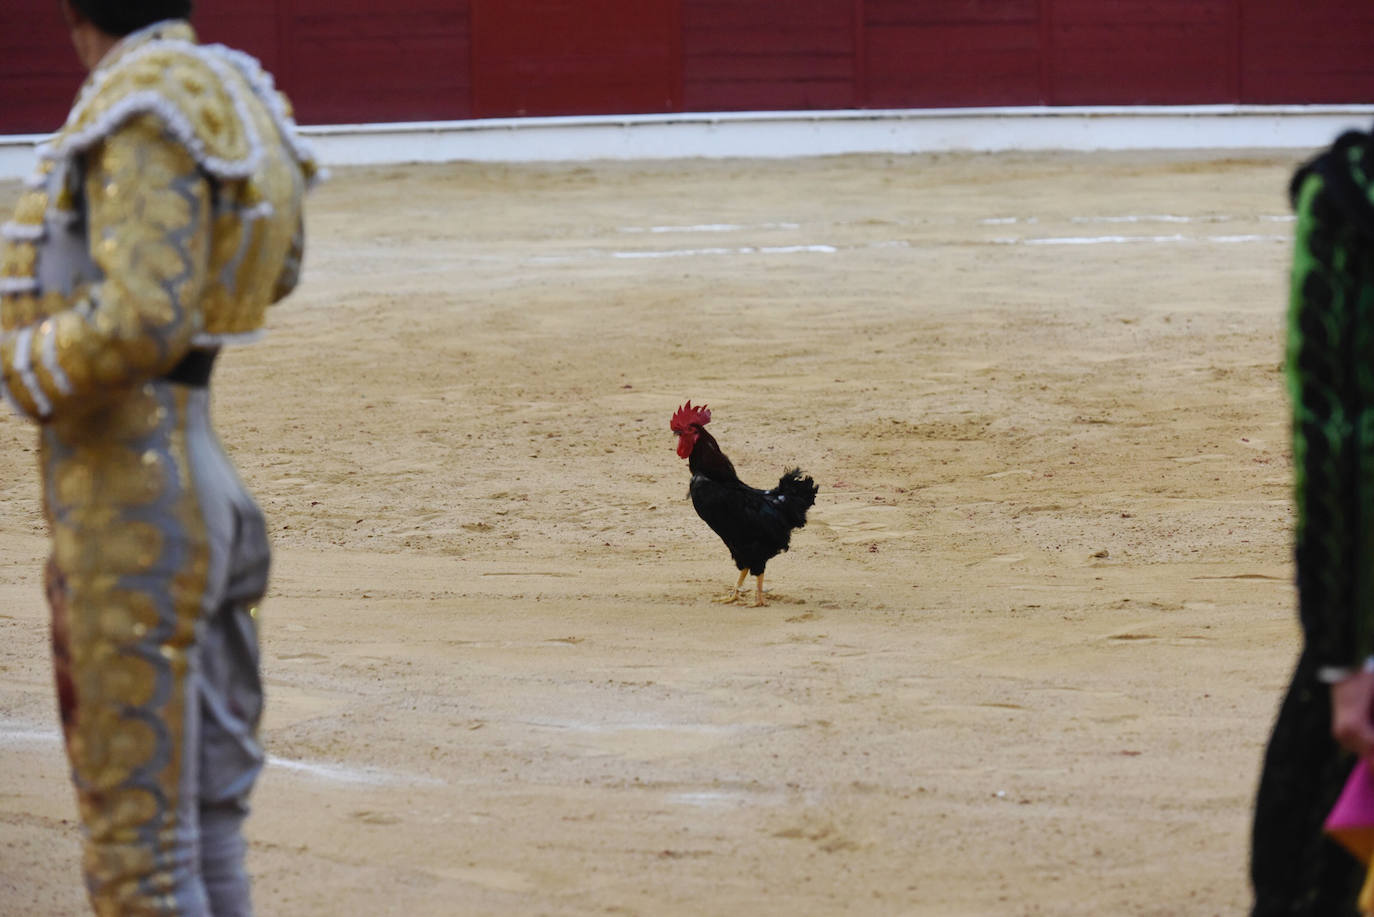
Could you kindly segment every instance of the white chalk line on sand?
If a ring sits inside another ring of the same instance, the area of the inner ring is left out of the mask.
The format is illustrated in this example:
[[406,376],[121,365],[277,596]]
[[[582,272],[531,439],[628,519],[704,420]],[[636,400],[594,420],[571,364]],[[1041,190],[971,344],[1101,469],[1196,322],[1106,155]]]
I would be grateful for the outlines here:
[[270,766],[332,782],[379,786],[406,785],[443,785],[444,781],[437,778],[401,773],[373,767],[359,767],[327,762],[316,762],[288,759],[269,754],[266,762]]
[[[924,242],[896,239],[849,246],[823,243],[770,246],[717,246],[690,248],[621,250],[542,255],[526,259],[526,263],[547,265],[573,263],[597,257],[608,257],[619,260],[692,258],[697,257],[756,255],[819,254],[827,255],[867,249],[902,248],[940,245],[940,241]],[[1164,235],[1124,235],[1005,237],[988,240],[972,240],[973,244],[1014,245],[1052,245],[1155,244],[1188,244],[1192,243],[1237,244],[1288,241],[1287,235],[1240,233],[1194,236],[1175,233]],[[1161,213],[1071,216],[1066,219],[1073,224],[1217,224],[1251,221],[1285,223],[1294,220],[1292,215],[1274,214],[1242,217],[1220,214],[1194,216]],[[731,233],[762,230],[795,230],[803,227],[800,222],[778,221],[753,224],[723,223],[619,227],[617,231],[627,234],[704,233]],[[985,226],[1042,225],[1042,218],[1035,216],[997,216],[978,219],[978,223]]]
[[[1261,222],[1291,222],[1296,218],[1290,214],[1266,214],[1242,217],[1223,214],[1192,216],[1172,214],[1122,214],[1114,215],[1070,216],[1068,222],[1079,224],[1106,223],[1175,223],[1179,224],[1202,223],[1224,223],[1254,220]],[[1008,225],[1021,224],[1034,225],[1043,222],[1040,217],[1001,216],[985,218],[978,221],[981,225]]]
[[[1264,222],[1291,222],[1296,218],[1290,214],[1266,214],[1241,217],[1224,214],[1213,214],[1194,216],[1171,214],[1121,214],[1117,215],[1085,215],[1068,217],[1068,222],[1081,224],[1104,223],[1223,223],[1253,220]],[[803,227],[801,222],[778,221],[753,224],[719,223],[691,224],[687,225],[631,226],[618,227],[617,231],[624,234],[723,233],[763,230],[795,230]],[[979,225],[1013,225],[1018,224],[1035,225],[1043,222],[1039,216],[995,216],[978,219]],[[914,225],[920,221],[899,221],[896,225]]]
[[[397,772],[375,767],[355,766],[332,762],[296,760],[268,754],[267,766],[328,782],[371,786],[424,785],[443,785],[445,781],[435,778]],[[54,729],[40,729],[31,724],[0,719],[0,748],[13,748],[36,745],[58,745],[62,739],[60,733]]]
[[1117,235],[1099,236],[1008,238],[993,239],[992,244],[1007,245],[1082,245],[1148,243],[1159,244],[1190,243],[1234,244],[1260,242],[1288,242],[1290,237],[1281,235],[1247,234],[1203,236],[1198,237],[1173,234],[1130,236]]
[[810,245],[742,247],[736,248],[723,248],[719,247],[695,249],[619,251],[610,252],[612,258],[622,259],[667,258],[709,255],[771,254],[817,253],[824,254],[834,254],[840,250],[835,246],[819,244]]
[[[709,247],[685,249],[655,249],[585,253],[580,255],[540,256],[526,260],[529,264],[560,264],[573,263],[607,255],[618,260],[646,260],[718,256],[816,254],[832,255],[837,253],[876,249],[932,247],[950,243],[903,240],[884,240],[853,246],[815,244],[780,246]],[[1226,234],[1202,236],[1168,235],[1045,236],[1039,237],[1001,237],[988,240],[970,240],[956,244],[1027,245],[1084,245],[1152,243],[1157,244],[1231,244],[1288,242],[1289,236],[1272,234]]]
[[670,225],[646,227],[627,226],[618,228],[619,232],[628,234],[643,233],[657,234],[667,233],[735,232],[762,229],[784,229],[791,230],[800,228],[800,224],[792,222],[770,222],[758,224],[745,224],[719,223],[688,225]]
[[666,721],[654,718],[639,717],[635,719],[600,721],[546,718],[519,721],[524,725],[541,728],[591,733],[674,732],[705,735],[718,734],[723,735],[756,732],[769,732],[792,727],[775,723],[706,723]]

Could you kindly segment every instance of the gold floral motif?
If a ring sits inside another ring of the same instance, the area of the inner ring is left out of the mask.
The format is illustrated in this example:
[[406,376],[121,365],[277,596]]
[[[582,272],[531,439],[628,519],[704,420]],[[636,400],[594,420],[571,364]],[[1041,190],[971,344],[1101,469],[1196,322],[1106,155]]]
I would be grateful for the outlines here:
[[[163,549],[163,534],[157,527],[149,523],[132,522],[113,527],[109,533],[110,543],[104,545],[104,558],[102,566],[106,569],[124,574],[134,574],[148,571],[160,557]],[[116,500],[136,490],[141,493],[145,488],[121,483],[118,496],[112,494]]]
[[41,225],[48,202],[48,196],[46,191],[32,190],[22,194],[16,206],[14,217],[14,222],[24,225]]
[[0,307],[0,326],[7,331],[23,327],[35,321],[42,311],[39,302],[34,296],[26,294],[3,297],[3,303]]
[[[109,743],[112,731],[120,725],[112,707],[87,703],[88,699],[99,699],[99,678],[93,677],[95,666],[104,664],[106,653],[81,653],[78,648],[81,641],[74,636],[73,661],[79,707],[74,728],[73,763],[76,776],[81,783],[96,792],[106,791],[122,782],[124,775],[108,773]],[[102,658],[87,659],[88,654]]]
[[103,638],[117,644],[136,641],[157,625],[157,609],[150,596],[144,593],[127,590],[115,590],[110,593],[110,602],[100,614],[100,631]]
[[[110,738],[108,759],[106,765],[110,772],[120,774],[119,783],[132,771],[148,763],[157,749],[158,738],[152,727],[147,722],[126,719]],[[142,707],[152,695],[153,677],[145,661],[124,657],[120,666],[105,668],[104,686],[109,693],[107,697]]]
[[93,470],[84,463],[67,462],[58,466],[53,473],[53,478],[58,505],[87,504],[94,496]]
[[[56,319],[34,336],[33,353],[43,353],[49,343],[60,375],[41,360],[30,361],[42,393],[55,412],[66,402],[125,385],[135,377],[161,373],[204,324],[195,306],[203,285],[210,190],[186,149],[168,142],[159,124],[147,116],[136,119],[99,145],[87,168],[90,235],[96,242],[91,253],[106,280],[99,292],[99,308],[88,318],[45,301],[40,310]],[[20,274],[33,274],[33,246],[9,246],[6,266]],[[37,318],[32,303],[6,303],[6,327],[19,327]],[[37,407],[16,389],[7,371],[7,381],[26,411]]]
[[[56,527],[53,533],[53,560],[59,570],[71,571],[75,568],[80,555],[82,542],[77,532],[70,527],[65,525]],[[50,465],[49,474],[53,473]]]
[[[67,303],[62,293],[56,290],[44,291],[41,296],[33,301],[37,311],[33,320],[56,316],[66,311]],[[85,285],[77,290],[75,301],[80,302],[85,298]]]
[[[110,386],[118,385],[124,379],[126,364],[121,354],[112,350],[103,350],[94,355],[91,361],[92,376],[98,384]],[[65,367],[74,354],[60,354],[59,363]]]
[[38,250],[31,242],[15,242],[7,245],[4,259],[0,266],[0,273],[7,277],[16,278],[31,278],[35,276]]
[[166,473],[155,453],[151,461],[131,452],[120,450],[113,453],[103,464],[101,475],[106,497],[121,506],[133,508],[155,501],[165,492]]
[[[121,59],[108,60],[102,67],[102,83],[99,90],[75,113],[55,139],[59,144],[65,135],[81,134],[97,124],[121,101],[134,93],[154,88],[168,105],[183,113],[192,124],[198,123],[197,113],[202,110],[215,112],[221,128],[202,139],[214,144],[207,149],[209,154],[228,161],[238,161],[247,157],[251,149],[247,133],[233,115],[233,102],[226,88],[206,62],[197,56],[173,47],[162,46],[157,48],[127,49]],[[191,41],[195,34],[188,29],[180,34],[167,33],[165,37]]]
[[199,106],[197,112],[199,122],[204,131],[211,136],[217,136],[226,129],[227,125],[221,111],[212,104],[204,104]]
[[145,384],[136,391],[123,393],[123,397],[109,407],[106,413],[113,428],[127,433],[130,438],[140,439],[149,436],[167,421],[167,410],[153,392],[151,385]]
[[157,814],[157,801],[153,794],[145,790],[131,789],[119,793],[111,807],[111,819],[114,823],[122,825],[142,825]]
[[[48,463],[47,476],[56,482],[55,507],[80,525],[55,525],[54,563],[65,570],[65,593],[73,623],[70,641],[79,702],[69,748],[83,818],[89,835],[86,865],[97,913],[146,913],[171,892],[173,876],[157,862],[177,845],[177,809],[184,765],[184,726],[190,658],[208,567],[207,535],[191,494],[175,482],[188,464],[184,429],[187,394],[178,390],[176,400],[161,406],[149,389],[136,393],[138,429],[103,428],[96,440],[75,445],[70,461]],[[171,572],[172,611],[150,594],[121,584],[121,574],[157,566],[167,537],[183,540],[193,548],[184,568]],[[177,497],[157,524],[128,521],[127,513],[145,499],[153,481],[159,484],[158,498]],[[79,477],[73,466],[97,469],[102,485],[98,488],[59,483]],[[165,633],[164,641],[147,645],[148,634]],[[154,760],[166,762],[154,773],[145,769]],[[130,653],[134,641],[153,652]],[[146,475],[139,485],[118,483]],[[152,877],[141,888],[135,877]],[[149,726],[149,715],[161,725]]]
[[[130,841],[134,838],[130,838],[121,844],[105,846],[94,856],[89,847],[86,864],[88,874],[110,877],[110,879],[150,873],[152,864],[152,852]],[[93,826],[92,834],[102,838],[107,838],[117,832],[118,826],[110,821],[103,825]],[[99,828],[98,834],[95,828]]]

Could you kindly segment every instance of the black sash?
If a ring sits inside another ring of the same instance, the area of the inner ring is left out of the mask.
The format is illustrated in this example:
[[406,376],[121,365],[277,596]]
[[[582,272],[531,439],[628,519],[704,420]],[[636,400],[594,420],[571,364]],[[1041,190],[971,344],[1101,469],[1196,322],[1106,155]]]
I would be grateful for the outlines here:
[[163,377],[166,381],[198,388],[207,387],[218,350],[192,349],[169,371]]

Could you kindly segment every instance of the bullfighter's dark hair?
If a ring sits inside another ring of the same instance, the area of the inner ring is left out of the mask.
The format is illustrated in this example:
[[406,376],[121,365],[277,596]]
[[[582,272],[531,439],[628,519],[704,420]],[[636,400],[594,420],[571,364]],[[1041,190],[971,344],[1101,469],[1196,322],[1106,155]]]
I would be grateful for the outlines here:
[[192,0],[67,0],[73,8],[103,32],[113,36],[123,36],[151,24],[168,19],[188,19],[192,10]]

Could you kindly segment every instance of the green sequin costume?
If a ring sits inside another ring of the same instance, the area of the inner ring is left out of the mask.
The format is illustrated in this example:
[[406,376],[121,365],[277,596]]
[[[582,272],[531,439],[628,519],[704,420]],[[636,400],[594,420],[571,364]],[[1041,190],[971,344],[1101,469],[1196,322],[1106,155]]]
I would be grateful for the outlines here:
[[1317,675],[1325,667],[1357,667],[1374,648],[1374,136],[1353,131],[1297,172],[1291,189],[1297,220],[1289,309],[1286,371],[1292,410],[1297,516],[1295,557],[1304,646],[1269,743],[1256,805],[1252,852],[1255,915],[1352,916],[1365,869],[1322,831],[1322,824],[1355,762],[1331,738],[1330,689]]

